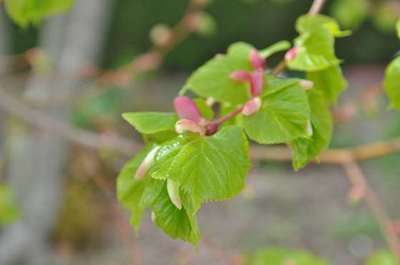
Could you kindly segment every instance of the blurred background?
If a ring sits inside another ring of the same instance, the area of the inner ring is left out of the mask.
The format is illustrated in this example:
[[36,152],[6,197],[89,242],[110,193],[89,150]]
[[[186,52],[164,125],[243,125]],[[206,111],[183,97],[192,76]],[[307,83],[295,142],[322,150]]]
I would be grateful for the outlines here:
[[[289,163],[267,161],[255,162],[246,188],[240,196],[228,202],[208,204],[199,214],[203,240],[198,249],[168,238],[152,224],[148,215],[140,232],[135,235],[129,225],[127,213],[119,207],[115,197],[115,179],[123,163],[140,148],[140,136],[121,119],[120,113],[130,111],[172,111],[172,100],[190,72],[218,53],[224,52],[228,45],[237,41],[246,41],[262,49],[280,40],[293,40],[296,36],[294,24],[299,15],[306,13],[312,1],[302,0],[76,0],[70,11],[47,18],[43,23],[21,27],[12,22],[1,4],[0,14],[0,265],[83,264],[87,265],[154,264],[236,264],[232,257],[262,248],[279,246],[310,250],[337,265],[360,265],[375,249],[386,248],[378,226],[363,204],[351,205],[348,200],[349,185],[341,167],[312,164],[295,174]],[[336,17],[344,28],[353,30],[353,35],[337,40],[337,54],[343,61],[349,87],[334,110],[336,125],[332,148],[346,147],[400,136],[399,114],[387,109],[386,100],[379,89],[385,67],[400,48],[400,43],[395,33],[395,24],[400,15],[400,0],[328,0],[323,13]],[[361,163],[368,177],[394,219],[400,219],[400,154]],[[282,54],[272,57],[268,64],[273,67],[282,58]]]

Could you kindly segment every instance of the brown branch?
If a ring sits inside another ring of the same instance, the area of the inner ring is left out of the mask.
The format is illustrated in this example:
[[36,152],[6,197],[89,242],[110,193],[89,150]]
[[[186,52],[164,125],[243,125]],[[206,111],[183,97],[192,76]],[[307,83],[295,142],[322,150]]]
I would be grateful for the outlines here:
[[400,241],[396,233],[392,228],[393,224],[389,216],[386,212],[383,204],[380,200],[376,193],[371,189],[363,172],[360,166],[354,161],[350,161],[342,164],[342,165],[349,179],[353,186],[362,185],[364,190],[365,190],[363,198],[370,210],[377,220],[384,235],[388,245],[396,259],[396,264],[400,265]]
[[[331,149],[322,152],[317,159],[318,162],[328,164],[340,164],[355,160],[359,161],[372,159],[395,153],[400,152],[400,137],[385,141],[380,141],[357,146],[348,148]],[[292,156],[289,148],[283,146],[269,147],[253,146],[251,152],[252,159],[261,160],[284,161],[291,161]]]
[[6,92],[0,89],[0,108],[18,118],[35,127],[61,136],[72,142],[94,149],[104,149],[117,150],[124,154],[131,154],[138,150],[141,146],[141,145],[130,140],[116,136],[104,134],[99,134],[87,131],[87,130],[76,128],[64,122],[57,120],[52,117],[21,102],[17,99]]

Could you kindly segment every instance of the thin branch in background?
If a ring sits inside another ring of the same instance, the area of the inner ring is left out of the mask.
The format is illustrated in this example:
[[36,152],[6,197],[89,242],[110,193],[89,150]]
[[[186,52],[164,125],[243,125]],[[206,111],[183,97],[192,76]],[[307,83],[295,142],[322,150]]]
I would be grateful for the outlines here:
[[[83,129],[77,128],[67,123],[54,119],[48,114],[35,109],[11,95],[5,91],[0,89],[0,108],[11,115],[22,120],[33,127],[57,134],[72,142],[91,149],[116,151],[125,155],[132,155],[142,148],[142,144],[135,141],[115,134],[100,134]],[[326,150],[321,153],[317,159],[319,163],[326,164],[342,164],[353,160],[362,161],[381,157],[395,153],[400,152],[400,137],[385,141],[380,141],[348,148]],[[253,160],[266,161],[277,161],[288,162],[292,160],[291,152],[286,146],[271,146],[267,147],[259,146],[252,146],[250,155]]]
[[365,190],[363,198],[369,208],[371,212],[375,217],[379,224],[383,234],[391,251],[396,258],[397,265],[400,265],[400,240],[393,228],[394,223],[386,212],[383,204],[377,195],[375,191],[373,191],[369,185],[365,176],[361,168],[357,162],[353,161],[346,162],[342,165],[350,182],[353,186],[362,185]]
[[169,31],[167,41],[160,44],[155,43],[149,50],[136,58],[128,64],[115,71],[107,71],[100,74],[99,79],[101,83],[116,83],[124,86],[133,80],[136,75],[140,73],[157,69],[162,62],[164,57],[175,47],[182,42],[193,32],[198,31],[199,23],[198,19],[204,9],[208,4],[208,0],[191,0],[182,19],[174,26]]
[[61,136],[75,143],[94,149],[100,149],[117,150],[124,154],[131,154],[140,149],[142,145],[128,139],[108,134],[100,134],[92,132],[72,126],[67,123],[58,120],[40,111],[35,109],[13,97],[6,92],[0,89],[0,108],[12,115],[35,127]]

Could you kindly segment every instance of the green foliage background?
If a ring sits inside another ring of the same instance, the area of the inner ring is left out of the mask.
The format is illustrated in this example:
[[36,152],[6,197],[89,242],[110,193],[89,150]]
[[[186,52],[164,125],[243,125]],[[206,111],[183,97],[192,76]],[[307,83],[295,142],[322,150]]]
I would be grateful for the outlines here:
[[[216,53],[224,51],[228,45],[239,40],[254,44],[257,48],[262,48],[279,40],[292,39],[296,34],[293,24],[298,16],[305,13],[309,6],[309,0],[250,0],[214,0],[207,9],[208,13],[212,15],[216,22],[218,28],[216,34],[206,38],[197,35],[193,35],[168,55],[164,68],[170,70],[183,70],[188,71],[197,67]],[[104,62],[106,67],[114,67],[128,61],[134,56],[147,50],[150,45],[148,33],[153,26],[159,23],[172,25],[182,18],[188,0],[151,0],[119,0],[115,3]],[[385,32],[377,28],[371,18],[367,19],[360,28],[356,30],[352,36],[338,41],[337,46],[338,57],[344,59],[347,64],[374,63],[384,63],[389,61],[398,48],[398,41],[395,35],[390,32]],[[13,30],[15,53],[19,53],[36,45],[39,30],[31,27],[22,29],[15,26]],[[331,10],[336,1],[329,1],[326,11]]]

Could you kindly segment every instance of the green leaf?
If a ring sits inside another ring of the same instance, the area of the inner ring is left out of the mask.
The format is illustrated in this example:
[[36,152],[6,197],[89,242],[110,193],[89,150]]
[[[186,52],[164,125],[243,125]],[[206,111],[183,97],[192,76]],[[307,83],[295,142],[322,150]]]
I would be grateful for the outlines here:
[[135,179],[135,173],[147,154],[153,147],[147,147],[140,152],[132,159],[125,164],[120,173],[117,179],[117,196],[119,201],[124,207],[132,211],[131,223],[134,227],[136,231],[139,229],[144,210],[144,206],[140,203],[147,183],[149,180],[148,176],[140,180]]
[[282,78],[276,77],[272,75],[266,75],[265,79],[266,81],[264,85],[263,93],[263,97],[272,94],[289,87],[291,86],[298,85],[299,80],[301,79],[293,78]]
[[399,83],[400,77],[400,57],[398,57],[392,61],[387,68],[385,72],[384,87],[386,93],[389,98],[390,102],[390,106],[397,109],[400,109],[400,81]]
[[280,41],[260,51],[260,53],[263,58],[267,58],[274,54],[279,52],[284,51],[290,48],[291,46],[290,42],[286,41]]
[[157,185],[162,185],[162,190],[153,202],[152,204],[153,216],[153,222],[159,226],[164,232],[168,234],[171,238],[176,239],[178,238],[192,243],[193,244],[197,244],[200,238],[200,233],[197,222],[195,214],[187,210],[185,206],[181,209],[178,209],[171,201],[168,195],[166,185],[166,181],[162,180],[157,180]]
[[18,24],[23,27],[26,27],[30,24],[38,24],[46,17],[59,14],[69,9],[73,4],[75,0],[5,0],[6,9],[10,17]]
[[384,250],[380,251],[379,251],[372,255],[367,261],[366,265],[395,265],[397,264],[396,259],[392,253],[388,251],[382,251]]
[[200,112],[203,117],[209,120],[211,120],[214,116],[214,112],[211,107],[207,105],[206,100],[202,98],[196,98],[195,101],[196,105]]
[[161,148],[156,157],[156,164],[151,168],[149,173],[152,177],[162,179],[172,179],[178,183],[182,189],[193,197],[193,202],[195,211],[199,208],[200,203],[215,200],[221,200],[230,198],[239,193],[242,189],[244,185],[244,180],[250,166],[250,162],[248,156],[248,143],[246,138],[239,127],[235,126],[232,126],[223,128],[213,136],[207,137],[202,137],[198,136],[189,138],[186,143],[178,142],[172,142]]
[[334,38],[331,33],[327,30],[323,29],[305,33],[298,37],[295,41],[296,45],[298,48],[298,52],[295,58],[287,63],[290,69],[302,71],[320,71],[340,63],[340,60],[336,58],[334,51]]
[[336,0],[332,6],[332,13],[345,28],[355,29],[360,27],[361,25],[369,15],[369,10],[370,6],[368,0]]
[[252,116],[243,117],[241,123],[249,137],[256,142],[263,144],[267,144],[286,143],[300,137],[310,137],[307,127],[310,121],[310,109],[306,93],[302,87],[301,88],[297,82],[294,84],[263,97],[263,102],[261,110]]
[[174,113],[150,112],[139,112],[135,113],[125,113],[121,116],[129,123],[139,132],[143,134],[152,134],[163,131],[174,130],[175,124],[178,119],[177,115]]
[[396,29],[398,38],[400,39],[400,20],[398,20],[396,24]]
[[305,251],[284,249],[282,248],[271,248],[269,249],[263,249],[259,250],[252,254],[246,256],[244,264],[247,265],[284,265],[288,264],[303,265],[327,265],[327,262]]
[[311,110],[311,120],[312,136],[309,138],[299,138],[294,140],[290,145],[292,149],[293,157],[293,167],[297,170],[304,166],[319,155],[321,151],[328,147],[332,134],[333,124],[331,115],[328,104],[319,91],[310,90],[308,93],[309,102]]
[[20,215],[20,213],[15,204],[15,202],[13,194],[8,185],[0,184],[0,226],[5,225],[11,224],[12,223],[19,219]]
[[295,41],[295,45],[298,49],[296,57],[288,62],[288,66],[290,69],[309,72],[310,71],[319,71],[335,65],[339,64],[340,60],[336,58],[334,50],[334,37],[346,36],[350,33],[341,31],[336,21],[328,17],[320,15],[306,15],[299,18],[296,24],[296,28],[300,35]]
[[314,82],[314,87],[322,92],[324,97],[326,98],[328,102],[333,104],[336,103],[339,96],[346,88],[348,84],[344,77],[340,67],[336,65],[325,69],[320,71],[312,72],[307,73],[307,78]]
[[337,22],[332,18],[322,15],[317,14],[319,15],[304,15],[299,18],[296,23],[296,28],[299,33],[308,33],[312,32],[328,30],[333,37],[339,37],[348,36],[350,33],[350,31],[341,31],[339,26]]
[[227,55],[218,55],[209,61],[192,74],[185,85],[182,93],[188,89],[190,89],[199,95],[206,98],[211,97],[220,102],[225,102],[233,104],[239,104],[245,102],[249,97],[248,85],[235,81],[230,78],[231,73],[238,70],[249,70],[251,69],[248,57],[253,46],[243,43],[237,43],[230,46]]

